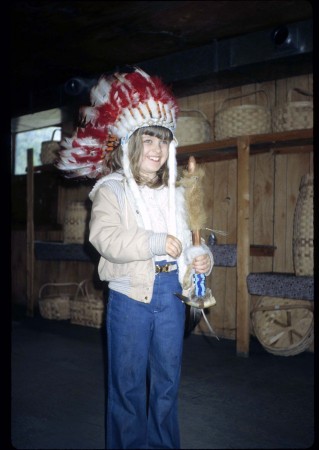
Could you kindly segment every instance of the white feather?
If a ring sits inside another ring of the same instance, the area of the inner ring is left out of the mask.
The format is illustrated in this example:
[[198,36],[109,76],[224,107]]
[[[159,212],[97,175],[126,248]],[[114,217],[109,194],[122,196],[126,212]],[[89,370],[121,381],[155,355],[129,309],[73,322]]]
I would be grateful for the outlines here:
[[99,106],[107,102],[109,97],[109,93],[111,88],[111,85],[110,80],[106,80],[104,77],[99,80],[98,84],[91,89],[90,98],[92,105],[97,106]]
[[87,146],[91,147],[91,146],[95,147],[100,145],[99,141],[95,138],[91,137],[85,137],[83,138],[77,139],[77,144],[78,142],[79,146]]
[[126,127],[129,130],[136,127],[138,124],[135,119],[130,112],[128,108],[127,108],[123,110],[122,116],[120,120]]
[[81,110],[81,114],[85,119],[86,122],[95,122],[98,117],[98,113],[96,109],[93,107],[83,107]]
[[167,122],[168,122],[171,129],[172,130],[174,130],[176,127],[176,115],[175,108],[170,106],[171,105],[165,105],[165,109],[167,116]]
[[159,115],[157,103],[153,98],[150,98],[147,103],[151,111],[152,118],[154,119],[158,119],[159,117]]
[[137,108],[133,108],[132,110],[131,108],[131,113],[133,116],[135,123],[139,124],[142,123],[143,123],[143,116],[141,114],[140,110]]
[[115,125],[111,127],[110,128],[110,129],[112,133],[120,138],[122,138],[126,136],[128,132],[127,128],[119,121],[117,121]]
[[[91,147],[99,147],[100,143],[97,139],[89,137],[81,138],[79,139],[75,137],[71,138],[65,138],[61,143],[61,147],[66,150],[68,150],[74,152],[83,152],[82,146]],[[73,147],[73,143],[76,139],[78,145],[77,147]],[[59,152],[63,154],[64,149]]]
[[175,142],[176,141],[172,140],[169,146],[168,166],[169,170],[169,178],[168,182],[169,186],[169,222],[168,227],[169,233],[175,236],[176,234],[176,213],[175,186],[177,169],[176,156],[176,151]]
[[160,112],[161,121],[164,123],[167,121],[167,116],[165,108],[162,102],[161,103],[159,100],[158,105]]
[[66,148],[73,146],[72,145],[73,140],[74,142],[74,137],[68,138],[70,137],[65,137],[61,142],[61,147]]
[[149,120],[150,118],[150,113],[146,105],[147,104],[141,103],[139,103],[138,107],[139,107],[142,112],[142,113],[144,116],[145,120]]

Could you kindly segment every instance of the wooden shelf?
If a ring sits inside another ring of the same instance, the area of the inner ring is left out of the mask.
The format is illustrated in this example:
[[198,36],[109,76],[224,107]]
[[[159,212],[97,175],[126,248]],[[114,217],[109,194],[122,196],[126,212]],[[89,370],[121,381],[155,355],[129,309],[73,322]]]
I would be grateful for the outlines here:
[[[313,140],[313,129],[303,129],[276,133],[253,135],[247,137],[250,148],[250,155],[265,153],[272,151],[276,153],[284,153],[309,152],[313,150],[312,146]],[[220,161],[230,159],[234,159],[238,157],[238,138],[231,138],[222,140],[185,146],[177,148],[177,157],[178,163],[185,163],[191,155],[195,156],[198,162],[207,162]]]
[[[249,142],[251,155],[272,151],[275,153],[286,153],[309,152],[313,151],[313,129],[303,129],[274,133],[253,135],[247,136]],[[221,140],[178,147],[177,150],[177,159],[178,163],[184,163],[191,155],[196,156],[198,162],[218,161],[238,158],[238,138],[230,138]],[[45,164],[47,165],[33,166],[33,173],[52,171],[61,174],[54,164]]]
[[285,298],[297,300],[303,300],[314,301],[314,276],[297,276],[293,273],[265,272],[258,272],[256,273],[250,273],[247,278],[247,284],[248,290],[251,295],[275,298]]
[[[237,264],[237,244],[214,244],[209,246],[214,256],[214,265],[217,267],[235,267]],[[276,247],[268,245],[255,245],[251,244],[250,247],[250,256],[262,256],[273,257]]]
[[35,257],[37,260],[58,261],[81,261],[98,263],[99,255],[95,248],[88,242],[83,243],[85,244],[73,243],[68,243],[48,241],[34,241],[34,245]]

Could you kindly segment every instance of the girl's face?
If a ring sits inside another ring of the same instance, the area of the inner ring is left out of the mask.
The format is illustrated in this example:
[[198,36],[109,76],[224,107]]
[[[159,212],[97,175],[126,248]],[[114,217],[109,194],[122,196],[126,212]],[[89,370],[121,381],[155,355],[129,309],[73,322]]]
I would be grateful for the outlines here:
[[142,136],[143,150],[141,158],[140,169],[140,175],[151,180],[155,178],[158,171],[163,165],[167,161],[168,155],[169,145],[169,141],[160,139],[154,136],[143,134]]

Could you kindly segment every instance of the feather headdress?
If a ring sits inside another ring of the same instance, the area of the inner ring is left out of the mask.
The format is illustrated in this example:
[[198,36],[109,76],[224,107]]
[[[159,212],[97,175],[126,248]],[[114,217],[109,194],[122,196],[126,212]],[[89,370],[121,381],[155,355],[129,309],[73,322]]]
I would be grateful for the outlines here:
[[[166,127],[173,132],[176,126],[176,117],[179,110],[175,99],[169,90],[158,77],[152,77],[135,66],[130,73],[116,73],[110,76],[102,76],[96,86],[92,88],[90,95],[91,106],[80,108],[80,114],[83,127],[79,128],[72,138],[64,139],[61,144],[60,157],[56,167],[66,172],[68,177],[82,177],[97,178],[103,174],[103,161],[109,158],[110,154],[120,143],[124,147],[132,133],[139,128],[154,125]],[[169,155],[175,159],[175,147]],[[123,149],[125,158],[125,147]]]

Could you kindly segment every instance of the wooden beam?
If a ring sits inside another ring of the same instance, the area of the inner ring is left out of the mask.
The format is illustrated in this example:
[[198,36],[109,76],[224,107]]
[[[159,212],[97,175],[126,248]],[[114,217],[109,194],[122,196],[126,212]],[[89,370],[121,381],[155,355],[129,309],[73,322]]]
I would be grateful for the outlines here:
[[[274,150],[274,153],[277,154],[287,154],[296,153],[296,147],[294,146],[290,146],[292,147],[282,147]],[[307,145],[303,145],[298,147],[298,152],[303,153],[308,153],[313,152],[313,144],[309,144]]]
[[237,323],[236,348],[238,356],[249,356],[250,322],[250,298],[247,287],[247,277],[249,273],[250,246],[249,233],[249,164],[250,146],[249,137],[239,137],[237,142],[238,154],[237,179],[237,312]]
[[[250,148],[250,154],[252,155],[270,152],[281,153],[301,153],[313,151],[313,129],[305,129],[301,130],[294,130],[282,132],[254,135],[249,136]],[[237,138],[228,138],[226,139],[203,143],[177,147],[177,161],[180,166],[188,160],[189,156],[193,155],[200,162],[218,161],[237,158]]]

